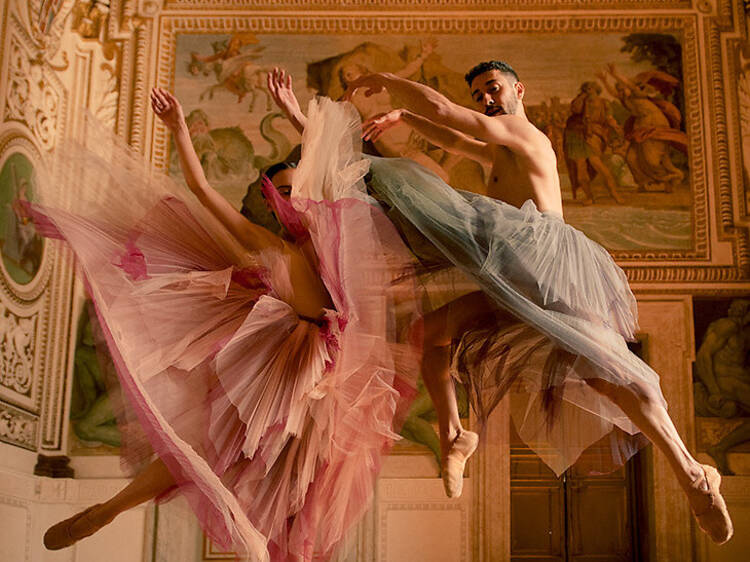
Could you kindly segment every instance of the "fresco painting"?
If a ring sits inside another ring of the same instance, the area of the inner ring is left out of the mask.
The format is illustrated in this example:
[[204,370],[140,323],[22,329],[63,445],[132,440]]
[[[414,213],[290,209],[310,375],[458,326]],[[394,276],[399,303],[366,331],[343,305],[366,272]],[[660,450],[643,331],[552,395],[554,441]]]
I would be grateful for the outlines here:
[[12,280],[21,285],[27,284],[35,278],[42,261],[44,246],[43,240],[37,233],[22,203],[34,200],[35,176],[33,163],[23,153],[13,153],[5,161],[0,170],[0,252],[2,256],[3,267]]
[[[179,34],[175,56],[174,90],[183,103],[194,140],[209,180],[238,207],[245,201],[245,213],[266,226],[277,227],[253,185],[264,167],[285,159],[300,141],[299,136],[272,104],[264,83],[267,71],[278,65],[291,73],[303,109],[314,95],[326,95],[338,100],[351,80],[367,72],[390,72],[433,86],[458,104],[472,105],[463,74],[479,61],[495,58],[511,62],[526,86],[525,104],[530,119],[548,135],[558,157],[567,221],[612,251],[690,250],[693,246],[692,198],[682,82],[682,53],[678,38],[668,34],[618,34],[612,33],[473,36],[438,35],[429,37],[353,35],[330,36],[237,33],[233,34]],[[401,124],[366,146],[364,151],[382,156],[411,158],[435,172],[456,188],[482,192],[488,171],[469,159],[446,153]],[[364,120],[398,106],[398,101],[385,92],[368,97],[358,92],[352,100]],[[170,163],[171,175],[180,176],[174,155]]]

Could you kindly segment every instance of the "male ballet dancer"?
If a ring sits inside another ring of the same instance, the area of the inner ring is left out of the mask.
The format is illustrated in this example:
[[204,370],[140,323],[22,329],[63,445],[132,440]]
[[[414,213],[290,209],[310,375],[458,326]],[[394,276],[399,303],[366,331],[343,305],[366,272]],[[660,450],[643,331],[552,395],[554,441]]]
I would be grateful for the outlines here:
[[[384,131],[398,123],[406,123],[429,141],[452,153],[462,155],[492,167],[485,195],[519,208],[530,199],[540,212],[562,217],[563,207],[555,154],[548,138],[530,122],[526,115],[523,102],[525,87],[514,70],[505,62],[489,61],[476,65],[466,76],[476,108],[472,110],[454,103],[432,88],[388,73],[373,74],[361,77],[350,84],[348,94],[362,87],[368,96],[386,89],[402,108],[369,119],[363,126],[363,140],[375,140]],[[658,389],[635,380],[624,384],[594,377],[584,381],[613,403],[665,454],[685,493],[699,524],[716,543],[726,542],[733,535],[732,523],[719,490],[720,476],[713,467],[701,465],[690,454],[669,417]],[[473,293],[450,303],[426,317],[424,323],[425,352],[422,375],[437,409],[443,455],[443,476],[447,494],[452,497],[460,495],[465,462],[477,447],[477,435],[461,428],[453,383],[450,376],[451,342],[464,334],[478,318],[486,315],[489,307],[486,297],[480,293]]]

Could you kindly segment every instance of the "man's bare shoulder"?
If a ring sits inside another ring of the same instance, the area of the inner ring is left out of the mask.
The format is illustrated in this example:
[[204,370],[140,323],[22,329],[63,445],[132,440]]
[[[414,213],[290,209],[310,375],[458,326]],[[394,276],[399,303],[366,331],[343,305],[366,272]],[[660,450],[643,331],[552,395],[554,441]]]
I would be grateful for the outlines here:
[[506,128],[513,133],[516,138],[523,142],[520,144],[528,151],[537,151],[541,149],[552,148],[552,144],[548,137],[527,118],[519,115],[503,115],[494,118],[502,121]]
[[511,118],[507,122],[513,129],[513,133],[516,141],[512,146],[496,143],[489,143],[494,161],[501,160],[509,157],[518,160],[556,158],[552,144],[549,137],[527,120],[521,117],[510,115],[501,118]]

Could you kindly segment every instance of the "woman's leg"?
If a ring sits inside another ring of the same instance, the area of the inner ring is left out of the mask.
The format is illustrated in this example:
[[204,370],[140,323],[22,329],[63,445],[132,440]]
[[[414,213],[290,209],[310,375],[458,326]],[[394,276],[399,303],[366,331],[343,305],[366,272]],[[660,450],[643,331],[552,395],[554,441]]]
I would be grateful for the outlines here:
[[590,379],[585,381],[596,390],[614,402],[658,449],[665,455],[681,486],[687,495],[691,508],[698,518],[699,525],[717,542],[724,542],[730,538],[733,532],[731,520],[719,492],[720,477],[714,469],[700,464],[690,453],[678,433],[662,402],[661,397],[648,385],[637,383],[619,385],[599,379]]
[[146,501],[156,497],[174,485],[174,479],[162,460],[156,460],[140,473],[122,490],[106,502],[91,507],[53,526],[44,535],[44,545],[51,550],[56,550],[70,546],[79,540],[91,535],[109,523],[119,514]]

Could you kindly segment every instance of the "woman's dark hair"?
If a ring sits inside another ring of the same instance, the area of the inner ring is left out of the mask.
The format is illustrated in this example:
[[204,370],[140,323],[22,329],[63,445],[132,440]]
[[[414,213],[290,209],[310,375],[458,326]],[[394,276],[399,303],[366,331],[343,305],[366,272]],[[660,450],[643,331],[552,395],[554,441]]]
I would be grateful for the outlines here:
[[296,161],[283,161],[272,165],[266,169],[264,173],[268,178],[272,180],[275,175],[280,172],[284,170],[291,169],[296,169],[298,164]]

